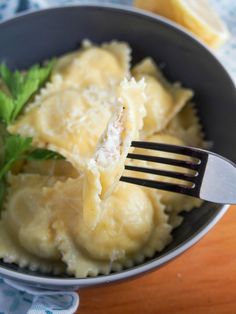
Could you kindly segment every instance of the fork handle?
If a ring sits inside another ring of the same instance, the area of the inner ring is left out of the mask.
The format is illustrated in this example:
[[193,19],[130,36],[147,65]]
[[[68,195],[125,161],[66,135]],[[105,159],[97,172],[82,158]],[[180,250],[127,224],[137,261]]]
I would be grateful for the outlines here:
[[209,201],[216,203],[227,204],[236,204],[236,165],[232,162],[223,157],[213,153],[209,153],[207,164],[199,194],[200,198]]

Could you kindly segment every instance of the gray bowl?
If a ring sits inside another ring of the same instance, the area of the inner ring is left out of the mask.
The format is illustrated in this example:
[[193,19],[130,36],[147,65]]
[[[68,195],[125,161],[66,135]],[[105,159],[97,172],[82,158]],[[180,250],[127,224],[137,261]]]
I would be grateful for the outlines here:
[[[89,6],[74,6],[50,9],[22,15],[0,24],[0,61],[4,61],[13,68],[24,68],[43,60],[76,49],[84,38],[88,38],[98,43],[115,39],[129,42],[133,50],[135,62],[146,56],[151,56],[159,63],[165,63],[164,73],[171,80],[178,80],[195,91],[195,100],[207,138],[214,142],[214,151],[236,162],[235,142],[236,138],[236,94],[234,85],[224,68],[207,48],[179,27],[163,18],[148,14],[141,11],[114,6]],[[22,269],[17,266],[0,262],[0,276],[28,285],[51,289],[72,289],[106,283],[129,278],[158,268],[182,253],[204,236],[226,211],[227,207],[206,202],[202,207],[184,214],[184,223],[173,232],[173,242],[161,253],[133,268],[105,276],[99,276],[94,278],[76,279],[66,275],[60,276],[46,275],[39,272],[33,272],[26,269]]]

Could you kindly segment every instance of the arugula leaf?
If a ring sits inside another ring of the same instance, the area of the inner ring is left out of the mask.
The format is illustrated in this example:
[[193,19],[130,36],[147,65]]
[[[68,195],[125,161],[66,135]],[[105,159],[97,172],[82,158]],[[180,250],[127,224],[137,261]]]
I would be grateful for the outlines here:
[[17,160],[21,159],[24,155],[24,154],[30,147],[32,142],[32,138],[27,137],[27,138],[22,137],[19,135],[10,135],[6,137],[5,142],[5,157],[3,166],[0,171],[0,179],[2,179],[9,170],[14,162]]
[[63,156],[55,152],[45,149],[36,149],[27,155],[27,159],[30,160],[48,160],[50,159],[57,160],[66,159]]
[[31,67],[27,73],[22,73],[18,71],[11,72],[5,64],[0,64],[0,74],[4,82],[8,88],[11,94],[11,98],[2,92],[0,96],[0,118],[7,124],[12,123],[16,118],[24,106],[35,93],[45,82],[48,78],[52,70],[54,63],[54,59],[45,66],[41,67],[37,64]]

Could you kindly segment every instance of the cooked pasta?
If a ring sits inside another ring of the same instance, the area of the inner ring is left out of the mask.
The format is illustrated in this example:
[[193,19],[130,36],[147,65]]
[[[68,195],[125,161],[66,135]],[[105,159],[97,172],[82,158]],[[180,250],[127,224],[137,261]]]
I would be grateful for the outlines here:
[[[120,182],[120,178],[124,172],[126,155],[131,151],[131,141],[140,139],[170,144],[204,146],[203,133],[194,108],[189,102],[194,92],[178,83],[172,83],[167,80],[151,58],[146,58],[131,69],[131,49],[127,43],[115,41],[97,46],[88,41],[84,41],[80,49],[58,58],[53,66],[49,79],[28,102],[17,119],[8,124],[7,131],[23,138],[32,137],[32,149],[51,152],[47,158],[28,158],[26,153],[21,161],[11,166],[6,177],[6,190],[0,224],[0,258],[9,263],[16,263],[20,266],[44,272],[65,272],[79,278],[104,274],[132,267],[162,251],[172,239],[171,231],[182,223],[180,213],[201,205],[201,201],[190,197],[169,192],[155,190]],[[158,165],[160,169],[177,170],[174,166]],[[154,167],[143,161],[130,161],[134,164]],[[6,86],[0,82],[0,89],[10,93]],[[166,156],[166,153],[151,152],[159,156]],[[153,179],[152,175],[142,174],[144,177]],[[139,148],[134,152],[143,152]],[[171,179],[157,178],[164,181]]]

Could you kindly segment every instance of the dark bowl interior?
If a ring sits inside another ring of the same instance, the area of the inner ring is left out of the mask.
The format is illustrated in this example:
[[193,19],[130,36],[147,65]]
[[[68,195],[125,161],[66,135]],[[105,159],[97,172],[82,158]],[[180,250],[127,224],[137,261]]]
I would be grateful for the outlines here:
[[[5,61],[11,68],[26,68],[33,64],[78,48],[82,40],[86,38],[98,43],[114,39],[126,41],[130,44],[133,50],[134,63],[146,56],[152,56],[158,64],[165,64],[164,71],[165,75],[172,81],[178,80],[195,91],[195,100],[201,121],[208,139],[214,142],[213,150],[236,162],[236,150],[234,145],[236,137],[236,97],[235,88],[227,73],[211,53],[202,45],[187,34],[164,20],[129,10],[123,10],[119,8],[91,6],[78,6],[72,7],[57,8],[24,15],[0,24],[0,61]],[[222,206],[206,202],[202,207],[185,214],[185,218],[183,224],[173,232],[173,242],[161,254],[157,254],[152,260],[146,261],[146,265],[150,265],[149,269],[159,266],[164,262],[157,262],[161,257],[170,255],[174,256],[179,254],[184,244],[196,241],[199,234],[203,235],[208,229],[209,225],[219,217],[223,211]],[[39,277],[52,278],[54,277],[36,272],[31,272],[26,269],[20,269],[16,266],[0,262],[0,272],[3,273],[6,269],[13,270],[20,274],[35,275],[35,279],[30,282],[37,282]],[[112,280],[112,275],[100,277],[100,283]],[[97,284],[96,280],[86,279],[88,284]],[[8,276],[16,278],[18,274],[11,272]],[[86,282],[71,278],[80,285]],[[129,277],[133,274],[128,270],[123,272]]]

